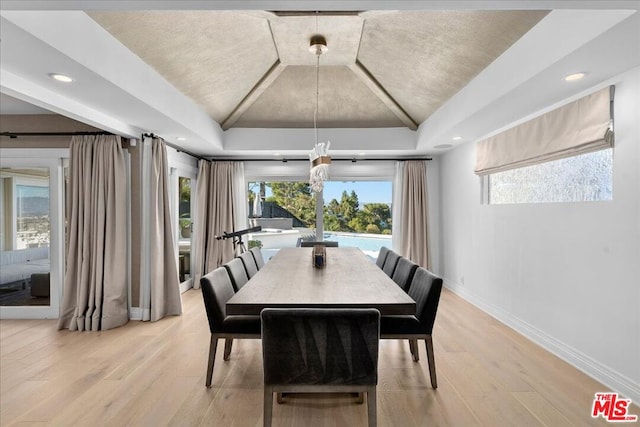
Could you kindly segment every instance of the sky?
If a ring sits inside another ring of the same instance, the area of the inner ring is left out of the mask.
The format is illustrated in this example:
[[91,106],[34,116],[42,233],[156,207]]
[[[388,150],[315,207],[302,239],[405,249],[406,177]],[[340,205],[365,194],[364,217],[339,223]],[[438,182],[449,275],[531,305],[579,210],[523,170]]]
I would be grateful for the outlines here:
[[349,193],[353,190],[358,196],[358,200],[360,204],[371,203],[384,203],[391,204],[392,200],[392,183],[389,181],[361,181],[349,182],[332,181],[325,182],[324,195],[325,204],[329,202],[333,199],[340,201],[342,194],[345,190]]
[[[349,193],[353,190],[358,196],[358,200],[361,205],[367,203],[383,203],[392,204],[392,185],[391,181],[349,181],[345,182],[339,181],[330,181],[325,183],[324,192],[324,200],[325,204],[329,203],[333,198],[340,202],[343,190]],[[272,195],[270,190],[267,186],[266,193],[266,198]]]

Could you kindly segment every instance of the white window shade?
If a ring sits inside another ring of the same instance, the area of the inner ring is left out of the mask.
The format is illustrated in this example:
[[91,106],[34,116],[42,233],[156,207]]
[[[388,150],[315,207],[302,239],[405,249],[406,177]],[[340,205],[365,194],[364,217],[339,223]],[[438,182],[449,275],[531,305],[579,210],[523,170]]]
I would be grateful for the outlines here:
[[614,86],[610,86],[491,137],[478,142],[475,174],[484,175],[572,156],[611,147],[613,146],[612,115],[612,106]]

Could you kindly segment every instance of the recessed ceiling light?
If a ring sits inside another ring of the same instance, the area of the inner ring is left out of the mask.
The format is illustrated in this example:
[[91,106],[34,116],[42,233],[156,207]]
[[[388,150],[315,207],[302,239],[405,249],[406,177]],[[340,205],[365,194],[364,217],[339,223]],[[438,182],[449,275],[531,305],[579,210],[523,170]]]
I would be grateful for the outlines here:
[[462,136],[454,136],[452,139],[452,140],[457,141],[462,140]]
[[452,146],[452,144],[442,144],[434,146],[434,148],[439,149],[444,149],[451,148]]
[[186,138],[184,137],[177,137],[176,140],[179,141],[186,141]]
[[580,80],[586,76],[586,73],[584,72],[578,72],[576,73],[570,74],[564,77],[564,80],[568,82]]
[[360,156],[364,156],[367,154],[365,152],[361,152],[357,154]]
[[273,155],[276,156],[280,156],[280,153],[278,152],[274,152]]
[[50,73],[49,76],[55,80],[59,81],[60,82],[68,83],[73,82],[73,79],[70,77],[66,75],[57,73]]

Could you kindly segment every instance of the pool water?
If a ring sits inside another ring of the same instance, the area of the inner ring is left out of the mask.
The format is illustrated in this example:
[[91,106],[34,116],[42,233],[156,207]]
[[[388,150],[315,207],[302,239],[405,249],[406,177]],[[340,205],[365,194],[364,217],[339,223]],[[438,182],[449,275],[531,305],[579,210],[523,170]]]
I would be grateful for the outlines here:
[[371,235],[348,233],[324,233],[324,240],[337,241],[340,247],[357,247],[366,252],[378,253],[381,247],[385,246],[391,249],[391,235]]

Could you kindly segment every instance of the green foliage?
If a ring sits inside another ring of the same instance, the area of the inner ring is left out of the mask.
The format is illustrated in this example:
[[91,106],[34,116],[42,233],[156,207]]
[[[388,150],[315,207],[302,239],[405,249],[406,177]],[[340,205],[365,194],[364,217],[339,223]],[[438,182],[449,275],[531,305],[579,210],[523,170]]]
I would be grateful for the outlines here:
[[274,182],[266,184],[271,188],[273,196],[268,198],[268,201],[272,201],[287,210],[298,218],[309,227],[315,228],[315,196],[311,191],[310,185],[305,182]]
[[179,193],[180,201],[183,202],[189,202],[191,197],[191,179],[183,177],[179,177]]
[[380,230],[378,226],[375,224],[368,224],[365,229],[366,233],[375,234],[380,234]]
[[[391,214],[390,205],[383,203],[366,203],[361,208],[356,191],[343,191],[339,201],[335,199],[330,200],[324,207],[324,226],[326,231],[336,231],[383,234],[391,234]],[[272,196],[268,197],[265,201],[275,203],[287,210],[298,218],[311,228],[315,228],[315,195],[311,190],[310,185],[305,182],[271,182],[266,184],[271,190]],[[254,192],[250,191],[249,198],[255,197]]]
[[259,240],[249,240],[248,243],[248,248],[249,250],[255,247],[260,248],[262,248],[263,245],[261,241]]
[[370,203],[366,204],[360,209],[357,195],[353,190],[349,195],[346,191],[342,193],[340,202],[333,198],[325,207],[325,216],[324,214],[325,228],[328,231],[338,231],[381,234],[382,233],[391,234],[391,212],[389,206],[383,203]]

